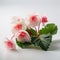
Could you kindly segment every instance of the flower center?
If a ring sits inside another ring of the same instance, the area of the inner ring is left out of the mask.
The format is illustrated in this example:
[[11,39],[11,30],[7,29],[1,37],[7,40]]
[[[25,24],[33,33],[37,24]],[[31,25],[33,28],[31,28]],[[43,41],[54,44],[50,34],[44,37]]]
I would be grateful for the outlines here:
[[26,34],[25,32],[21,32],[19,36],[22,38],[23,38],[27,35]]
[[22,24],[17,24],[14,28],[18,30],[22,29]]
[[8,47],[12,47],[13,45],[13,43],[9,41],[7,43]]
[[31,22],[32,20],[33,22],[37,20],[37,17],[36,16],[32,16],[31,18]]

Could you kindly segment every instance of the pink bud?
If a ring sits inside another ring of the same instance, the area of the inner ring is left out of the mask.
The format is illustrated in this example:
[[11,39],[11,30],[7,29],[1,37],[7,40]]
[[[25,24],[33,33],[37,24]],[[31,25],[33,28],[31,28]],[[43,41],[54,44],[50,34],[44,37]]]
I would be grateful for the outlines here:
[[42,18],[42,23],[44,23],[48,22],[47,18],[48,17],[44,16]]
[[9,40],[7,40],[6,42],[5,40],[5,44],[7,48],[11,50],[15,50],[16,48],[15,44],[13,42]]
[[18,41],[23,42],[30,42],[31,40],[30,39],[30,35],[28,34],[29,33],[24,30],[20,30],[17,36]]

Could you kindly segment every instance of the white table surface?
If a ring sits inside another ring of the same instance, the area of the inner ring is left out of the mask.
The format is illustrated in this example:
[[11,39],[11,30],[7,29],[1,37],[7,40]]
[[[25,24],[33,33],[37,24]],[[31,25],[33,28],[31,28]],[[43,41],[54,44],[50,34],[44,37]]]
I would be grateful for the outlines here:
[[[28,0],[30,1],[26,0],[1,0],[0,3],[0,60],[60,60],[60,0]],[[19,16],[24,18],[25,17],[30,14],[34,14],[33,13],[39,14],[41,16],[46,15],[48,17],[49,21],[50,22],[51,22],[55,23],[58,27],[58,31],[57,35],[53,36],[53,40],[52,38],[53,41],[49,49],[47,50],[49,51],[45,51],[36,49],[19,49],[18,47],[17,51],[10,51],[5,48],[7,47],[5,47],[3,42],[5,41],[5,37],[6,37],[10,38],[11,34],[11,18],[14,16]]]

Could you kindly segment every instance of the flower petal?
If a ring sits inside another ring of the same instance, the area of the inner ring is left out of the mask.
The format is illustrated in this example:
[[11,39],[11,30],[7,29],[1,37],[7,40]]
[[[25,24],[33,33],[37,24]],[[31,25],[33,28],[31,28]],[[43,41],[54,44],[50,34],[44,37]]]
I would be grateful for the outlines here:
[[17,35],[17,39],[21,42],[30,42],[31,40],[30,41],[30,36],[27,31],[23,30],[20,30],[18,34]]

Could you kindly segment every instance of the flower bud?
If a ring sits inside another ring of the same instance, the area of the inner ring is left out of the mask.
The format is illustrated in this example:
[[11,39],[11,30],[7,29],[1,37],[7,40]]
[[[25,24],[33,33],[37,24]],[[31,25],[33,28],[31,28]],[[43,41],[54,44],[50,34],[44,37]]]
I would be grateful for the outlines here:
[[44,23],[48,22],[47,18],[48,17],[44,16],[42,18],[42,23]]

